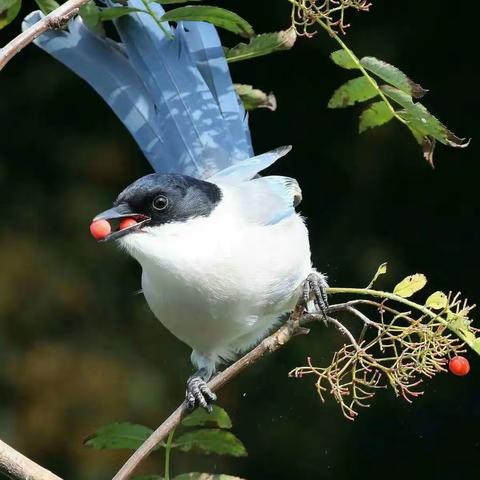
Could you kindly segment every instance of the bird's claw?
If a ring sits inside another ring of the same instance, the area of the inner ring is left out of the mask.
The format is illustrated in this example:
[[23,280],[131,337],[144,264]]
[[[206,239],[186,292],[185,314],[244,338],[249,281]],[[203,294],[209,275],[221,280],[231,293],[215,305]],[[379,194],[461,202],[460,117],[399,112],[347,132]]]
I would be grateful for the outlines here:
[[321,313],[325,320],[327,319],[328,299],[326,289],[327,291],[328,285],[325,276],[315,271],[314,271],[308,275],[303,287],[303,300],[306,310],[311,299],[313,301],[316,311]]
[[188,410],[192,410],[197,407],[201,407],[211,414],[212,408],[212,404],[216,401],[217,397],[210,389],[204,379],[197,375],[194,375],[187,380],[186,399],[186,405]]

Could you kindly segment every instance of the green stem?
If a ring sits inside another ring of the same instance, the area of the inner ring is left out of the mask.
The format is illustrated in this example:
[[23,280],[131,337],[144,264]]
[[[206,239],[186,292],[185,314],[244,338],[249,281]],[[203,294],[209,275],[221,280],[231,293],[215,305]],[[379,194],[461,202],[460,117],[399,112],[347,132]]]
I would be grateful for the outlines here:
[[149,0],[142,0],[143,5],[144,4],[145,8],[147,11],[155,21],[160,29],[166,37],[171,41],[174,37],[171,33],[166,30],[162,23],[157,17],[155,13],[151,8],[149,4]]
[[170,456],[172,448],[173,438],[175,432],[175,428],[169,433],[165,447],[165,455],[164,476],[164,480],[170,480]]
[[[375,80],[363,66],[358,58],[348,46],[343,41],[332,28],[319,17],[316,15],[315,20],[340,46],[347,54],[366,79],[367,79],[391,112],[393,116],[403,124],[408,125],[406,121],[400,116],[399,116],[386,96],[380,88]],[[301,9],[308,14],[308,9],[304,6],[300,4],[295,0],[289,0],[292,4]]]
[[417,310],[431,318],[437,320],[458,336],[459,338],[469,346],[478,354],[480,354],[480,348],[476,341],[476,339],[469,336],[454,323],[450,322],[446,319],[424,306],[390,292],[381,291],[368,288],[328,288],[326,293],[331,294],[347,293],[351,294],[371,296],[379,298],[388,299],[400,303]]

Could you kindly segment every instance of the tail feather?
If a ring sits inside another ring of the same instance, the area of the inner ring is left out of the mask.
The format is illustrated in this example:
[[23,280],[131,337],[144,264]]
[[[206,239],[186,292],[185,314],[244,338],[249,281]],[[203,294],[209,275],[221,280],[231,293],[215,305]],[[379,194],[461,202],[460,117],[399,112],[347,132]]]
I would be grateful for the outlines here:
[[205,22],[184,22],[183,25],[187,32],[185,36],[188,46],[196,61],[197,67],[217,102],[227,126],[235,147],[233,161],[242,160],[249,157],[253,154],[248,124],[245,120],[246,113],[240,100],[235,91],[228,66],[218,34],[214,26]]

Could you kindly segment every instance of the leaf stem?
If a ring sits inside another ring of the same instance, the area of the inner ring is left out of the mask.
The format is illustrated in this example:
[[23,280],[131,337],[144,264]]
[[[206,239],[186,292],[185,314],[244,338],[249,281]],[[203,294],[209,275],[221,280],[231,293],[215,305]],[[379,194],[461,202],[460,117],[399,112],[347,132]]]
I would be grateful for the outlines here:
[[163,33],[169,40],[173,40],[174,39],[174,35],[170,32],[163,26],[161,21],[158,18],[155,13],[151,8],[148,0],[141,0],[144,5],[147,12],[155,21],[160,29]]
[[169,434],[167,440],[165,448],[165,457],[164,476],[164,480],[170,480],[170,456],[172,448],[173,438],[173,437],[175,433],[175,429],[173,429]]
[[339,287],[337,288],[328,288],[326,293],[331,294],[348,293],[358,295],[364,295],[391,300],[415,309],[427,316],[438,321],[444,325],[455,334],[478,354],[480,355],[480,346],[475,344],[475,340],[465,334],[454,322],[450,322],[439,314],[432,311],[424,305],[422,305],[390,292],[383,291],[366,288],[345,288]]

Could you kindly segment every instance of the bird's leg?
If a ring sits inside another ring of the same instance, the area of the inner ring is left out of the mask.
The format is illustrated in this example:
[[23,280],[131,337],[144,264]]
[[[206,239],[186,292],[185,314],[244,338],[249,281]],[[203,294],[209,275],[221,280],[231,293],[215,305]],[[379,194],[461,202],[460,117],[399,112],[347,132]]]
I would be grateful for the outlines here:
[[314,270],[308,275],[308,276],[303,285],[303,302],[306,309],[311,299],[313,301],[316,311],[321,313],[326,321],[326,311],[328,307],[328,300],[326,291],[328,287],[326,276]]
[[212,404],[216,401],[217,397],[210,389],[207,384],[210,376],[206,368],[200,368],[195,374],[188,378],[187,382],[186,397],[186,404],[189,411],[199,406],[211,413],[212,409]]

